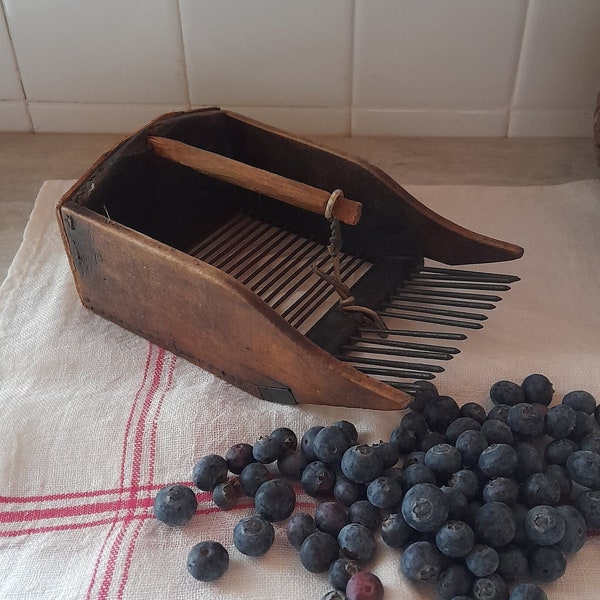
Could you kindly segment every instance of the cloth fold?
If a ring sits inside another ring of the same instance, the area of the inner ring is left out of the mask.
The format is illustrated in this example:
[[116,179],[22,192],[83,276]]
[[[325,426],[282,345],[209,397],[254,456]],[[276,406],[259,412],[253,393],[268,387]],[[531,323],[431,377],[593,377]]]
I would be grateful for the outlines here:
[[[245,557],[234,548],[231,540],[234,524],[253,510],[248,499],[228,513],[215,508],[207,493],[200,493],[198,514],[185,527],[169,528],[152,518],[152,501],[157,490],[165,484],[190,481],[194,462],[207,453],[223,454],[233,443],[253,441],[283,425],[300,435],[311,426],[346,419],[354,422],[364,443],[386,440],[404,413],[314,406],[281,406],[258,400],[181,359],[84,309],[78,299],[53,212],[57,201],[72,182],[48,181],[41,188],[19,249],[0,293],[0,599],[144,598],[320,598],[330,588],[326,575],[305,572],[285,535],[285,522],[275,524],[276,538],[273,548],[262,558]],[[489,388],[496,380],[507,379],[520,383],[529,372],[545,373],[554,384],[556,404],[570,390],[585,389],[600,398],[600,181],[581,181],[550,187],[407,186],[408,190],[434,211],[474,231],[523,245],[526,254],[518,261],[485,266],[486,270],[512,273],[522,278],[495,308],[482,331],[471,333],[458,354],[434,381],[441,393],[454,397],[460,404],[475,400],[490,409]],[[592,536],[582,551],[570,559],[565,576],[544,588],[552,599],[596,599],[600,588],[599,539]],[[196,582],[186,572],[186,554],[195,543],[208,538],[222,542],[230,553],[231,563],[224,577],[210,584]],[[380,542],[376,560],[369,568],[382,579],[386,598],[437,598],[433,588],[412,585],[398,573],[399,554]],[[316,503],[297,486],[299,510],[313,510]]]

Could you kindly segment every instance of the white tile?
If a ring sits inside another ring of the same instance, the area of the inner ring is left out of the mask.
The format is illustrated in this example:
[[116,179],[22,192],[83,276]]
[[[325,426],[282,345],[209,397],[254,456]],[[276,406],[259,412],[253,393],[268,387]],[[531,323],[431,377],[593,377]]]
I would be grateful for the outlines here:
[[130,133],[135,131],[162,114],[174,111],[185,110],[185,105],[157,105],[61,103],[31,102],[29,106],[35,132],[96,133]]
[[352,135],[381,136],[440,136],[463,137],[469,136],[478,137],[484,136],[503,137],[507,135],[508,121],[508,109],[488,110],[436,110],[369,109],[357,108],[352,110]]
[[534,111],[538,109],[549,110],[594,109],[596,96],[600,90],[600,2],[596,0],[531,0],[513,106],[519,109]]
[[4,0],[9,26],[14,44],[27,98],[33,101],[114,103],[185,103],[187,99],[177,0],[111,0],[75,2],[71,0],[53,0],[47,3],[36,0]]
[[29,132],[32,130],[26,107],[24,101],[0,101],[0,132]]
[[475,110],[504,108],[511,98],[526,12],[526,0],[505,0],[501,2],[473,0],[356,0],[355,66],[353,78],[354,106],[361,108],[400,108],[404,109]]
[[566,110],[557,109],[551,110],[545,109],[515,109],[511,111],[508,135],[512,137],[593,137],[593,129],[594,109],[591,107],[586,109],[576,109]]
[[192,104],[210,104],[255,107],[279,107],[341,108],[349,106],[352,27],[352,3],[347,0],[302,0],[228,0],[181,0],[182,23],[191,100]]
[[1,3],[0,4],[0,101],[5,100],[20,100],[24,98],[17,67],[14,58],[14,54]]
[[350,135],[350,108],[286,108],[229,106],[222,107],[268,125],[293,133],[301,135]]

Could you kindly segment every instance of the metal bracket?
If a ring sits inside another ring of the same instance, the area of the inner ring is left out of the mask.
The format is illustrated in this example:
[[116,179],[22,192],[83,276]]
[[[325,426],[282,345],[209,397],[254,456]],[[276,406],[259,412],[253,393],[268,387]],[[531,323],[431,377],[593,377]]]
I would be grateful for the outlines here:
[[289,405],[298,404],[290,388],[286,387],[258,386],[258,389],[263,400],[280,404]]

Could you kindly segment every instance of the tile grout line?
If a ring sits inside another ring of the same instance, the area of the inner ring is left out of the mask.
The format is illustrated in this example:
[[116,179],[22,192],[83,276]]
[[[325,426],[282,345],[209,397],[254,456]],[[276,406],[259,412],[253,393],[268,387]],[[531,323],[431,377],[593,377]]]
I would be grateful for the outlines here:
[[2,18],[4,22],[10,43],[13,58],[17,73],[19,83],[23,96],[23,100],[31,134],[35,132],[34,126],[29,107],[29,101],[27,97],[22,77],[21,70],[16,51],[12,35],[9,24],[5,2],[4,0],[0,0],[0,6],[2,14]]
[[512,120],[512,115],[515,101],[515,97],[519,84],[521,73],[524,49],[530,28],[532,19],[531,15],[533,11],[532,6],[534,0],[528,0],[523,21],[523,25],[521,38],[521,42],[514,72],[512,92],[508,105],[508,115],[506,133],[506,137],[510,137],[511,124]]
[[179,27],[179,42],[180,42],[183,70],[185,93],[185,101],[187,105],[187,109],[190,110],[192,106],[191,101],[191,97],[188,73],[186,52],[181,6],[181,0],[177,0],[178,21]]

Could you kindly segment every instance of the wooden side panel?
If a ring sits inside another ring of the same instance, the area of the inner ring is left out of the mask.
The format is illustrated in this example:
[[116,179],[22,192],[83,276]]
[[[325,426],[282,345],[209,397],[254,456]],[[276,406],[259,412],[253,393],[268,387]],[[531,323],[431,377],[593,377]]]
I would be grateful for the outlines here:
[[408,395],[362,374],[323,351],[287,324],[255,295],[224,273],[194,258],[120,225],[86,208],[67,202],[60,208],[60,221],[81,300],[87,308],[230,381],[253,394],[258,395],[258,386],[269,386],[278,383],[289,387],[298,402],[389,410],[404,408],[411,399]]

